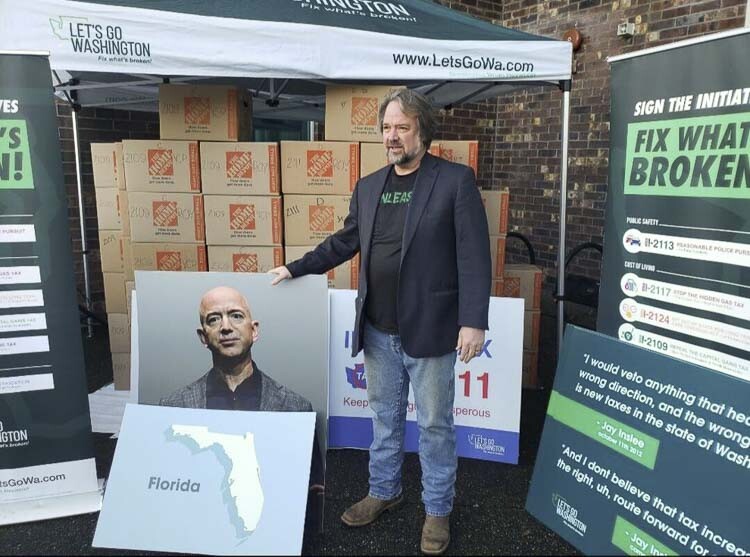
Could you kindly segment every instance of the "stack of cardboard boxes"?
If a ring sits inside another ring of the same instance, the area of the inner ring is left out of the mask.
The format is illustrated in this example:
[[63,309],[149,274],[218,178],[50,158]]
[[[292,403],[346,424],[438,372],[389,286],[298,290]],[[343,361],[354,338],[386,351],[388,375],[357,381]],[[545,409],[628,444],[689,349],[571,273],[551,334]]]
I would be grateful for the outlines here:
[[504,296],[523,298],[525,301],[523,347],[523,387],[539,388],[538,371],[538,357],[540,333],[542,284],[543,274],[540,267],[528,264],[509,264],[505,266],[504,279]]
[[[352,191],[361,175],[360,143],[363,135],[376,134],[378,109],[380,102],[379,92],[373,92],[384,88],[358,87],[328,87],[326,91],[325,142],[281,142],[282,188],[284,196],[286,251],[286,263],[298,259],[331,234],[342,228],[349,209]],[[356,289],[358,284],[359,255],[327,272],[329,288]]]
[[119,387],[125,389],[130,367],[130,331],[128,315],[128,295],[133,286],[133,274],[132,259],[130,255],[131,235],[127,210],[126,183],[123,165],[123,151],[121,143],[91,143],[91,151],[96,200],[99,235],[100,255],[103,278],[113,369]]
[[159,94],[160,140],[125,140],[120,144],[92,144],[103,273],[116,389],[129,389],[130,313],[129,293],[133,291],[134,270],[189,271],[208,271],[200,148],[208,141],[239,141],[251,131],[250,103],[237,88],[220,86],[161,85]]
[[209,271],[238,272],[264,272],[283,264],[282,223],[282,202],[280,193],[278,144],[274,143],[229,142],[201,143],[201,164],[203,179],[209,266]]
[[537,369],[541,314],[542,269],[534,265],[505,264],[505,257],[509,207],[509,195],[507,191],[493,191],[483,190],[481,194],[487,216],[489,228],[493,277],[492,296],[524,298],[523,371],[523,387],[538,387]]

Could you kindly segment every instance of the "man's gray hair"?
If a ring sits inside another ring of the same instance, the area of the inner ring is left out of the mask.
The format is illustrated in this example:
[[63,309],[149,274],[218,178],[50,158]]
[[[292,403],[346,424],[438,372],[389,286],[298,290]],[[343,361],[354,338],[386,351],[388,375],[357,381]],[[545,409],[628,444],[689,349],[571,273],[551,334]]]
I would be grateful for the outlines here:
[[379,109],[378,120],[379,127],[382,129],[383,122],[386,109],[389,104],[394,101],[398,102],[403,113],[408,116],[417,118],[419,135],[425,149],[429,149],[437,129],[437,122],[434,110],[428,98],[419,92],[406,88],[402,88],[394,90],[386,96]]

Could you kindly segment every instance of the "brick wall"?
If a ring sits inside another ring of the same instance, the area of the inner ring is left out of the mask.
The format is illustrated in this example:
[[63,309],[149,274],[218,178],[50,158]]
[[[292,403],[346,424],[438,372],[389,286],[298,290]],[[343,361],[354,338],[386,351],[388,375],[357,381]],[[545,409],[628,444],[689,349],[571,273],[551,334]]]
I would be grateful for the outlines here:
[[[129,111],[87,108],[78,112],[78,122],[82,176],[82,188],[87,245],[89,252],[89,277],[94,311],[103,312],[103,288],[101,266],[99,256],[97,217],[91,160],[90,146],[92,142],[112,142],[124,139],[149,139],[158,138],[159,131],[157,114]],[[85,288],[84,284],[78,199],[75,168],[75,158],[71,112],[68,103],[57,102],[57,109],[59,134],[61,145],[65,185],[68,201],[70,229],[72,242],[74,267],[80,301],[84,299]]]
[[[441,4],[506,27],[559,39],[569,28],[577,28],[583,36],[583,45],[576,54],[571,99],[568,186],[567,251],[584,242],[602,242],[608,170],[609,110],[609,71],[606,58],[709,33],[740,27],[744,24],[746,0],[689,1],[685,0],[507,0],[500,2],[477,0],[437,0]],[[460,107],[443,116],[441,136],[454,139],[478,138],[484,144],[480,150],[480,187],[498,188],[509,187],[511,194],[510,228],[527,236],[534,246],[538,261],[549,275],[555,275],[558,239],[560,148],[559,136],[562,95],[553,87],[526,89],[485,102]],[[601,262],[595,251],[587,250],[577,257],[568,270],[598,278]],[[626,18],[636,24],[636,34],[630,38],[616,37],[616,26]],[[509,260],[525,261],[525,248],[513,241],[508,245]]]

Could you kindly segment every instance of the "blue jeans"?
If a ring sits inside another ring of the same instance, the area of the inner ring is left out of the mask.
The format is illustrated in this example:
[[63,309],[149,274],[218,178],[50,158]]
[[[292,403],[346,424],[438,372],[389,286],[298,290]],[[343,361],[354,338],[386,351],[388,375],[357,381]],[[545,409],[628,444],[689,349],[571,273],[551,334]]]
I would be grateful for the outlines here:
[[412,358],[403,351],[399,335],[382,332],[366,322],[364,333],[364,350],[369,406],[374,411],[373,426],[374,436],[369,455],[370,497],[386,500],[398,497],[402,492],[401,479],[409,384],[413,383],[419,433],[419,453],[422,472],[422,498],[427,514],[434,516],[448,516],[452,509],[457,465],[456,440],[453,417],[455,351],[435,358]]

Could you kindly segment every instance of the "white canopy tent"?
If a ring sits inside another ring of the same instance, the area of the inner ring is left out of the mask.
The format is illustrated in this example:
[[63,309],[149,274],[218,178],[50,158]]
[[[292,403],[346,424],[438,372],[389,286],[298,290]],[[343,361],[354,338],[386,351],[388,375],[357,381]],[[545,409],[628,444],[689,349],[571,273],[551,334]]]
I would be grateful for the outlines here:
[[[255,117],[291,120],[323,120],[325,85],[332,83],[399,83],[426,93],[436,107],[442,108],[493,97],[517,87],[533,85],[556,85],[562,90],[560,216],[557,296],[564,296],[564,282],[568,133],[572,48],[570,43],[527,34],[478,20],[425,0],[214,0],[208,3],[189,0],[93,0],[82,2],[66,0],[0,0],[0,50],[49,50],[51,67],[57,78],[56,92],[72,103],[86,294],[89,298],[87,248],[83,217],[76,111],[82,107],[106,107],[133,110],[157,110],[158,84],[165,81],[178,82],[233,83],[253,93]],[[563,337],[563,303],[558,304],[558,341]]]

